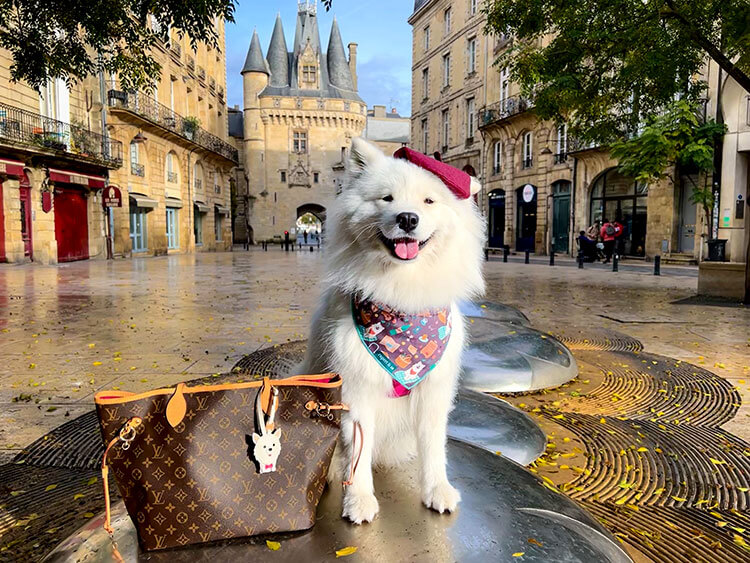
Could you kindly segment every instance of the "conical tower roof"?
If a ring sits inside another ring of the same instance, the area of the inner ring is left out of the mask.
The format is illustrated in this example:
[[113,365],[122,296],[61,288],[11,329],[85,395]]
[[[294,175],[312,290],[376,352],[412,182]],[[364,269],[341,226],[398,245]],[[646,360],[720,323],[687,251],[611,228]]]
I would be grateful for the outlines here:
[[329,40],[327,52],[327,59],[329,79],[332,85],[345,90],[354,91],[353,81],[349,65],[346,56],[337,21],[334,17]]
[[289,60],[282,22],[280,14],[278,13],[266,58],[271,72],[270,85],[278,87],[283,87],[289,85]]
[[256,29],[253,34],[245,62],[241,73],[250,72],[259,72],[267,74],[270,74],[266,61],[263,55],[257,31]]

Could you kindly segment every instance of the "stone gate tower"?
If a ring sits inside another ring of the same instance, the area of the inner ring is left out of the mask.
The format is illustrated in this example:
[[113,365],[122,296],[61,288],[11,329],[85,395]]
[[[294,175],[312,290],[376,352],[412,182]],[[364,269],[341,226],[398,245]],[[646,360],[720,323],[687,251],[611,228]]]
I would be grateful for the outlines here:
[[356,43],[350,43],[346,54],[337,22],[333,21],[326,51],[321,48],[318,26],[316,5],[307,1],[299,3],[293,50],[288,51],[280,14],[277,19],[265,58],[256,31],[253,35],[242,72],[244,100],[244,146],[245,166],[248,183],[247,205],[248,221],[255,242],[271,238],[295,227],[297,218],[310,211],[324,222],[326,208],[340,189],[346,157],[353,137],[361,135],[366,121],[366,105],[356,93]]

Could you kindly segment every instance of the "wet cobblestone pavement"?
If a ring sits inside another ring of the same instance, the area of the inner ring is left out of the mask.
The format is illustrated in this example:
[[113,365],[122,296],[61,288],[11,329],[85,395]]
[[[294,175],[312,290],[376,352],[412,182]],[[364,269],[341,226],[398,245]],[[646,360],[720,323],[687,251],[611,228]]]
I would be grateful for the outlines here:
[[[749,449],[750,311],[746,308],[675,304],[695,293],[696,278],[682,274],[654,276],[647,270],[613,272],[493,261],[487,264],[488,298],[520,308],[535,328],[555,334],[571,348],[582,370],[578,379],[560,389],[511,398],[512,402],[536,417],[549,437],[548,451],[534,469],[588,508],[641,556],[658,560],[663,550],[679,545],[673,561],[741,559],[747,555]],[[93,392],[107,387],[138,391],[226,372],[244,356],[260,348],[303,338],[318,290],[319,253],[283,253],[276,250],[178,256],[116,262],[83,262],[54,267],[0,265],[0,460],[8,460],[57,427],[91,410]],[[0,488],[0,560],[15,554],[42,555],[94,514],[100,501],[91,461],[84,454],[68,467],[30,468],[23,472],[17,462],[4,467]],[[46,521],[40,506],[57,498],[77,505],[62,522]]]

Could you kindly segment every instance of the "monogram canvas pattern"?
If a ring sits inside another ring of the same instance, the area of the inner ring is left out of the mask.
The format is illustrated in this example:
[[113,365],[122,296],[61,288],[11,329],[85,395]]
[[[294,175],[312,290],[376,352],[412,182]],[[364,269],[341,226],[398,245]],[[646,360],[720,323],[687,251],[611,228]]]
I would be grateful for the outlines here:
[[254,405],[259,388],[251,388],[184,393],[187,406],[183,420],[174,428],[168,423],[165,410],[170,394],[154,395],[114,404],[96,404],[105,443],[115,438],[125,422],[133,416],[144,420],[129,448],[124,451],[119,445],[111,449],[108,460],[128,511],[136,526],[142,548],[152,550],[261,534],[307,529],[313,525],[318,502],[326,485],[326,476],[339,430],[339,412],[334,412],[333,421],[310,412],[304,407],[308,401],[340,403],[340,387],[328,388],[300,385],[280,386],[276,427],[280,430],[282,447],[275,472],[260,474],[253,456],[252,434],[256,431]]

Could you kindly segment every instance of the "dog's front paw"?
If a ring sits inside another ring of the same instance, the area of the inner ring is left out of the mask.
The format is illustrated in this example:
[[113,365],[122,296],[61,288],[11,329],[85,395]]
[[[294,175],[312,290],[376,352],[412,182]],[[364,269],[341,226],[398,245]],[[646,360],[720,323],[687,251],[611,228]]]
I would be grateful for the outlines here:
[[438,484],[428,491],[423,494],[423,503],[428,507],[440,513],[455,511],[461,498],[459,491],[452,486],[446,481]]
[[379,510],[379,504],[374,494],[370,493],[358,493],[347,491],[344,496],[342,517],[349,519],[352,523],[360,525],[364,522],[372,522]]

